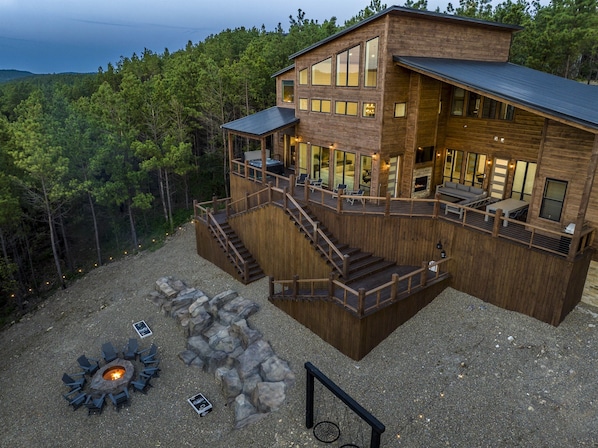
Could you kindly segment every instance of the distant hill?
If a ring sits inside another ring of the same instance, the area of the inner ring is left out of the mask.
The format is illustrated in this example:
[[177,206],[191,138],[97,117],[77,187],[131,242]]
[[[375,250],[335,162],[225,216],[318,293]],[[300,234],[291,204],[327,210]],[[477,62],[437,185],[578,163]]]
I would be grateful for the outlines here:
[[35,74],[27,71],[11,70],[0,69],[0,83],[9,81],[21,78],[32,76],[36,75]]

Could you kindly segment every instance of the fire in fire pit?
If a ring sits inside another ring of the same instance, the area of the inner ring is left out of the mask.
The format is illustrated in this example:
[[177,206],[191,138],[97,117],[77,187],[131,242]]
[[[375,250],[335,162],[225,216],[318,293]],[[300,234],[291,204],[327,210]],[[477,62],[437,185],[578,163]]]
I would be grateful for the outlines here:
[[121,366],[114,366],[105,371],[102,376],[104,380],[114,381],[118,380],[124,376],[126,372],[125,368]]

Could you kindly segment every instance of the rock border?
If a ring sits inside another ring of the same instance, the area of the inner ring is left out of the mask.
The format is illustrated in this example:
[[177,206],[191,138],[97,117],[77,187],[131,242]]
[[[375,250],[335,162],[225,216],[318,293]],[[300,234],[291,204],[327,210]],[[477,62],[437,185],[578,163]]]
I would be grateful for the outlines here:
[[162,313],[176,319],[187,335],[186,349],[179,354],[179,358],[188,366],[195,367],[214,375],[228,405],[234,402],[235,428],[240,429],[274,411],[278,410],[285,400],[287,389],[295,383],[295,375],[286,361],[277,356],[269,342],[265,341],[262,334],[248,325],[247,319],[259,311],[259,304],[242,297],[232,290],[224,291],[210,299],[205,293],[172,277],[161,277],[156,282],[156,289],[151,295],[151,299],[160,309]]

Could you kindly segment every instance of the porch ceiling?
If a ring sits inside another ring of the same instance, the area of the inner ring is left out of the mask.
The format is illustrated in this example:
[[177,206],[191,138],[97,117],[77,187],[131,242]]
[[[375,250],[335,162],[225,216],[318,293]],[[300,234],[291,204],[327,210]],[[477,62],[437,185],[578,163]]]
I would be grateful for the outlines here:
[[284,128],[292,126],[299,122],[299,119],[295,117],[295,112],[293,108],[276,107],[272,107],[256,113],[224,124],[220,127],[236,134],[243,135],[255,138],[259,138],[273,133]]
[[394,56],[393,60],[399,65],[454,85],[485,94],[496,99],[501,99],[511,104],[535,111],[547,117],[566,122],[594,133],[598,132],[598,87],[585,84],[506,62],[490,62],[432,58]]

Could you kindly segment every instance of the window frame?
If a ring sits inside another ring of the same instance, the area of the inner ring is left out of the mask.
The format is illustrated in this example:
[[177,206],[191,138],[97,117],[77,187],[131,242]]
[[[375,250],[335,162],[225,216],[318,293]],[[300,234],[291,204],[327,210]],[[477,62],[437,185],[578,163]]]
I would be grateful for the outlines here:
[[[394,104],[393,117],[396,118],[405,118],[407,115],[407,103],[405,102],[395,102]],[[402,114],[401,112],[399,106],[402,106]]]
[[[294,85],[294,80],[282,80],[281,86],[282,94],[282,102],[287,103],[294,103],[294,90],[295,92]],[[285,91],[290,85],[291,91],[292,89],[291,95],[291,99],[289,100],[286,99]]]
[[[335,84],[339,87],[359,87],[359,73],[360,69],[361,47],[359,44],[341,52],[336,55],[336,69]],[[341,74],[344,73],[344,82],[341,82]],[[344,72],[340,72],[341,68],[344,68]],[[356,70],[351,70],[352,66],[354,69],[356,65]],[[353,56],[352,52],[357,52]],[[345,56],[344,60],[340,59]]]
[[[321,113],[331,113],[332,101],[329,99],[312,98],[310,111],[312,112]],[[325,105],[328,105],[327,110],[325,110]],[[318,105],[318,107],[314,106]]]
[[[337,100],[336,102],[335,100],[335,114],[337,115],[354,116],[358,116],[359,106],[358,102],[341,100]],[[355,113],[349,113],[349,106],[354,106]],[[339,111],[339,106],[344,106],[344,111]]]
[[[376,88],[378,85],[377,81],[379,64],[379,38],[378,36],[368,40],[365,44],[364,75],[364,87]],[[374,61],[371,64],[370,61]]]
[[[539,213],[540,218],[549,220],[555,222],[560,222],[562,216],[568,185],[568,181],[550,178],[546,178]],[[562,194],[562,198],[550,198],[547,196],[550,189],[551,183],[564,185],[564,188]],[[560,204],[558,208],[558,217],[555,219],[550,212],[546,210],[547,207],[551,207]]]
[[[328,86],[332,85],[332,57],[329,57],[312,65],[311,70],[311,86]],[[318,71],[318,67],[327,68],[328,71],[324,70]],[[322,83],[319,81],[325,81],[326,81]]]
[[[363,118],[365,118],[372,119],[376,117],[376,110],[377,106],[375,102],[363,102],[362,104],[362,108],[361,113]],[[366,112],[366,107],[373,107],[373,113]]]

